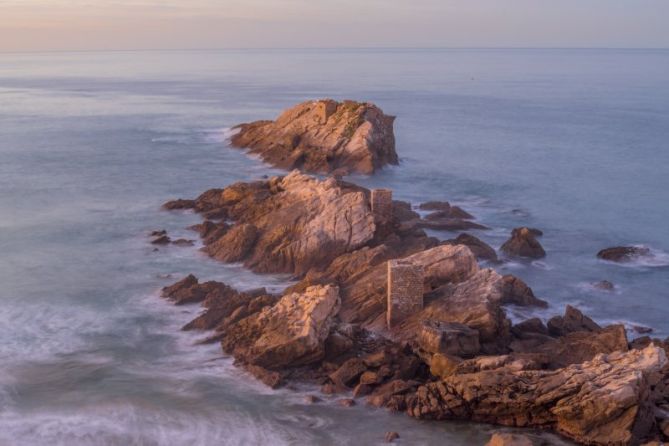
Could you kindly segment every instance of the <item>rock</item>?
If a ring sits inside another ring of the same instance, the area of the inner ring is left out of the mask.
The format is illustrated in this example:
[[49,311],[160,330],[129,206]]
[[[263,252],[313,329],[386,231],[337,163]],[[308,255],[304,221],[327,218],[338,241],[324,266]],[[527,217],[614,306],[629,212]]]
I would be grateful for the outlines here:
[[301,103],[285,111],[274,121],[258,121],[237,126],[239,132],[231,137],[232,145],[249,149],[251,153],[258,154],[267,162],[281,168],[290,169],[298,168],[317,173],[326,173],[342,168],[352,171],[369,174],[387,164],[398,164],[393,129],[394,117],[386,115],[374,104],[349,101],[339,102],[329,99]]
[[194,208],[195,204],[194,200],[189,200],[179,199],[177,200],[173,200],[166,203],[161,207],[166,210],[178,210],[189,209]]
[[501,433],[495,432],[492,436],[490,440],[486,444],[486,446],[533,446],[533,443],[530,438],[524,435],[519,434],[505,433]]
[[373,389],[371,385],[367,384],[360,383],[354,388],[353,393],[354,398],[365,396],[371,393],[372,389]]
[[284,384],[282,375],[278,372],[265,369],[265,368],[249,364],[245,364],[244,368],[257,379],[269,387],[275,389],[282,386]]
[[596,282],[592,284],[594,288],[604,291],[612,291],[615,289],[615,285],[612,282],[605,280],[597,282]]
[[513,229],[511,238],[502,245],[500,249],[507,255],[514,257],[543,258],[546,254],[540,243],[536,240],[535,236],[536,232],[526,227],[522,227]]
[[617,247],[607,248],[602,250],[597,253],[597,257],[604,260],[623,263],[633,261],[641,257],[650,255],[650,249],[646,247],[634,246],[619,246]]
[[219,239],[207,246],[205,250],[209,255],[219,260],[226,262],[236,262],[244,260],[248,256],[256,242],[258,235],[258,230],[254,225],[245,223],[234,226]]
[[466,325],[458,323],[452,323],[427,320],[423,322],[418,335],[418,345],[424,350],[433,353],[439,353],[447,355],[464,356],[471,356],[476,354],[480,351],[479,334],[477,330],[470,328]]
[[450,203],[445,201],[429,201],[419,205],[419,209],[423,210],[444,211],[449,211],[451,207]]
[[400,438],[400,436],[397,432],[391,431],[387,432],[386,431],[385,438],[384,436],[386,442],[389,443],[393,442],[395,440]]
[[548,308],[548,303],[545,301],[536,297],[530,287],[520,279],[512,275],[503,275],[502,304],[512,304],[520,306],[534,306],[544,308]]
[[455,245],[466,245],[479,260],[484,260],[493,262],[497,262],[498,260],[497,254],[495,250],[487,244],[479,239],[467,233],[462,233],[457,238],[445,241],[445,243]]
[[563,336],[569,333],[579,331],[590,331],[590,332],[598,330],[602,328],[592,320],[577,309],[568,304],[566,307],[564,316],[555,316],[548,321],[547,325],[550,335],[555,336]]
[[412,381],[397,379],[376,388],[371,395],[367,396],[367,403],[376,407],[386,407],[390,404],[392,405],[401,401],[404,402],[404,395],[415,390],[419,383]]
[[649,327],[637,325],[632,325],[632,329],[637,333],[642,334],[648,334],[653,332],[653,329]]
[[163,288],[161,292],[162,297],[164,297],[179,305],[190,303],[195,303],[204,300],[207,292],[199,286],[198,278],[191,274],[190,275],[170,286]]
[[192,240],[185,239],[181,238],[173,241],[171,243],[178,246],[192,246],[194,245],[194,241]]
[[222,345],[225,352],[230,353],[239,361],[263,367],[272,370],[309,364],[319,360],[324,356],[324,345],[333,323],[333,319],[339,310],[340,300],[337,286],[326,285],[310,287],[303,293],[292,293],[284,295],[277,303],[233,324],[225,330]]
[[422,327],[423,321],[428,320],[437,321],[443,323],[456,323],[463,324],[472,329],[477,330],[482,348],[487,344],[497,344],[509,337],[510,323],[501,307],[501,276],[491,269],[478,270],[473,276],[465,280],[447,283],[426,294],[424,307],[422,311],[411,317],[399,326],[398,333],[398,338],[409,340],[413,339]]
[[150,233],[150,237],[158,237],[162,236],[167,235],[167,231],[163,229],[164,230],[155,230]]
[[314,395],[309,395],[305,396],[304,400],[306,404],[314,404],[322,402],[322,399]]
[[[517,370],[507,366],[473,373],[454,374],[441,381],[420,386],[416,392],[402,396],[408,413],[415,417],[429,419],[463,419],[518,427],[535,426],[553,429],[574,441],[590,445],[637,444],[650,433],[653,426],[653,409],[648,403],[652,383],[657,382],[659,373],[668,362],[664,350],[650,345],[647,349],[598,355],[591,361],[566,367],[555,371],[537,370]],[[403,402],[389,400],[392,410]]]
[[524,333],[536,333],[544,335],[548,335],[548,330],[546,326],[541,319],[535,317],[524,321],[517,324],[512,327],[511,330],[514,335],[519,336]]
[[242,261],[249,268],[256,272],[265,273],[272,272],[302,275],[312,268],[326,268],[336,257],[363,247],[375,237],[376,228],[368,197],[369,191],[331,178],[319,180],[295,171],[284,177],[273,177],[268,180],[249,183],[236,183],[224,189],[213,189],[204,193],[194,201],[197,212],[213,209],[224,209],[236,223],[230,228],[221,224],[199,228],[206,234],[204,250],[211,256],[223,261],[232,262]]
[[572,364],[577,364],[593,359],[597,354],[619,352],[626,352],[629,348],[625,329],[623,325],[612,325],[603,329],[592,332],[586,331],[578,331],[570,333],[556,340],[547,342],[527,351],[546,354],[549,358],[548,366],[551,368],[557,368],[566,366]]
[[336,402],[340,405],[344,407],[352,407],[356,405],[356,403],[354,399],[346,398],[342,399],[340,399]]
[[462,359],[456,356],[453,356],[436,353],[430,359],[430,373],[434,376],[441,378],[445,378],[456,372],[458,366],[462,363]]
[[368,369],[362,359],[358,358],[352,358],[343,363],[342,366],[334,372],[329,375],[329,377],[335,385],[342,386],[346,386],[350,387],[354,384],[361,374]]
[[161,235],[151,241],[151,244],[158,245],[165,245],[170,243],[171,241],[170,237],[166,235]]
[[425,216],[425,220],[440,220],[446,218],[462,219],[466,220],[470,219],[474,219],[474,216],[465,211],[461,208],[457,206],[450,206],[446,209],[440,210],[431,213]]

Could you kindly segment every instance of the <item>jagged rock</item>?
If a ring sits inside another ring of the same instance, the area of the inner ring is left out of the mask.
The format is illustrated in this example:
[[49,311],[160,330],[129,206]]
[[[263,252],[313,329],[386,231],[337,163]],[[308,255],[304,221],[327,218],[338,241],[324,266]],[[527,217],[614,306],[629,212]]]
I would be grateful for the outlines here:
[[485,260],[497,263],[498,259],[496,251],[490,246],[476,237],[466,233],[462,233],[457,238],[445,241],[448,244],[466,245],[479,260]]
[[579,331],[596,331],[602,328],[601,327],[580,311],[568,304],[566,307],[564,316],[555,316],[548,321],[547,325],[549,332],[552,336],[563,336],[569,333]]
[[200,302],[206,297],[207,290],[199,285],[199,281],[194,275],[190,274],[190,275],[170,286],[162,288],[161,296],[173,301],[177,305]]
[[244,223],[234,226],[220,238],[206,247],[205,250],[209,255],[219,260],[226,262],[236,262],[244,260],[250,253],[258,237],[258,230],[253,224]]
[[436,353],[429,359],[430,373],[434,376],[444,378],[454,373],[463,361],[460,357]]
[[351,387],[355,380],[356,380],[368,369],[362,359],[358,358],[352,358],[347,361],[337,370],[329,375],[329,377],[335,385]]
[[397,336],[402,339],[410,339],[416,336],[424,320],[438,321],[442,323],[460,323],[478,331],[483,350],[506,340],[509,336],[510,322],[501,306],[501,276],[491,269],[478,270],[473,276],[458,282],[450,282],[425,295],[424,309],[399,325]]
[[295,171],[284,177],[273,177],[268,180],[249,183],[236,183],[224,189],[213,189],[204,193],[194,201],[193,208],[199,212],[215,209],[224,209],[236,223],[230,229],[220,224],[215,228],[210,224],[200,229],[206,232],[205,251],[214,257],[224,261],[242,261],[248,267],[257,272],[281,272],[301,275],[313,267],[325,267],[335,258],[342,254],[356,250],[373,239],[376,229],[366,190],[331,178],[319,180]]
[[520,306],[535,306],[543,308],[548,307],[548,303],[545,301],[536,297],[530,287],[520,279],[512,275],[503,275],[502,302],[504,304],[512,304]]
[[428,352],[459,356],[471,356],[476,354],[480,351],[479,336],[478,331],[463,324],[426,320],[419,329],[417,340],[419,347]]
[[623,263],[633,261],[641,257],[650,255],[650,249],[646,247],[632,246],[621,246],[617,247],[607,248],[597,252],[597,257],[604,260]]
[[222,341],[223,349],[242,362],[260,366],[272,370],[309,364],[323,358],[325,340],[330,332],[333,320],[339,309],[340,301],[337,287],[327,285],[310,287],[303,293],[292,293],[284,295],[274,306],[264,308],[260,311],[233,324],[226,329]]
[[667,363],[665,352],[658,347],[650,346],[645,349],[598,355],[591,361],[566,367],[555,371],[535,370],[518,370],[508,366],[471,373],[453,374],[441,381],[420,386],[416,392],[402,395],[402,401],[381,400],[392,409],[404,405],[408,413],[414,417],[432,419],[464,419],[513,426],[539,426],[552,429],[578,442],[594,445],[631,444],[639,441],[651,432],[653,421],[652,407],[647,402],[653,383],[658,382],[660,372]]
[[517,336],[526,333],[536,333],[544,335],[548,335],[548,330],[546,326],[541,319],[535,317],[521,322],[515,325],[511,328],[513,334]]
[[194,245],[194,241],[193,240],[185,239],[181,238],[173,241],[171,243],[178,246],[192,246]]
[[342,169],[369,174],[387,164],[398,164],[393,129],[394,117],[386,115],[374,104],[349,101],[338,102],[330,99],[308,101],[297,105],[285,111],[274,121],[258,121],[237,126],[239,132],[232,137],[231,141],[234,146],[248,148],[250,152],[260,155],[266,162],[285,169],[302,168],[308,171],[322,173]]
[[545,257],[546,253],[540,243],[536,239],[536,232],[529,228],[525,227],[513,229],[510,239],[503,244],[500,249],[506,254],[510,256],[517,257],[540,258]]
[[503,433],[494,433],[491,438],[485,446],[532,446],[534,444],[530,438],[526,436],[521,434]]

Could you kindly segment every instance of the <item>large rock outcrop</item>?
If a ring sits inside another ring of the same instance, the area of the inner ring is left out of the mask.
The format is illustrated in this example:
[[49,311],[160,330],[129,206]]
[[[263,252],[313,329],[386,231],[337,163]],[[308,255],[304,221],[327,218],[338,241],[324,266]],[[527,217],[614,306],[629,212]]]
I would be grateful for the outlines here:
[[[438,382],[426,384],[391,401],[393,407],[405,407],[407,412],[414,417],[430,419],[463,419],[518,427],[531,426],[550,428],[581,443],[591,445],[622,445],[637,444],[649,434],[654,424],[652,389],[661,379],[661,371],[667,364],[666,354],[661,348],[651,345],[645,349],[597,355],[593,360],[553,371],[527,369],[528,364],[522,361],[470,360],[469,369],[464,373],[457,372]],[[466,370],[462,363],[459,367]]]
[[394,117],[386,115],[375,104],[351,101],[339,102],[329,99],[301,103],[285,111],[274,121],[258,121],[237,126],[239,132],[232,137],[231,141],[234,146],[248,148],[251,152],[259,155],[266,161],[280,168],[291,169],[296,168],[318,173],[325,173],[340,169],[369,174],[387,164],[398,164],[393,127]]
[[304,293],[290,293],[285,295],[276,303],[226,328],[222,343],[223,349],[242,362],[272,370],[300,366],[321,360],[325,353],[325,341],[330,333],[334,318],[340,308],[339,289],[333,286],[316,286],[308,288]]
[[210,223],[199,228],[204,237],[205,252],[217,259],[229,262],[241,262],[256,272],[277,272],[302,274],[314,267],[326,267],[335,257],[363,246],[374,237],[376,229],[367,190],[330,178],[322,181],[295,171],[284,177],[274,177],[266,181],[234,184],[224,189],[212,189],[202,194],[195,200],[178,200],[164,204],[166,209],[191,208],[205,215],[209,214],[224,215],[236,223],[231,227],[226,223]]

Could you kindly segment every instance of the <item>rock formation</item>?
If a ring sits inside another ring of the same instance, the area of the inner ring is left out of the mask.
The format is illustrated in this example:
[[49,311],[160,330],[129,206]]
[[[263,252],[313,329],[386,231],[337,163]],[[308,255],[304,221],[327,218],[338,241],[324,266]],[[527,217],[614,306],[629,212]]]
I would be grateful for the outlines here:
[[526,227],[522,227],[513,229],[511,238],[502,245],[500,249],[509,256],[519,257],[538,258],[545,257],[546,253],[541,245],[536,239],[537,231]]
[[258,154],[266,161],[280,168],[291,169],[296,168],[318,173],[327,173],[339,169],[369,174],[388,164],[398,164],[393,129],[394,117],[386,115],[374,104],[349,101],[339,102],[329,99],[301,103],[285,111],[274,121],[258,121],[237,126],[238,132],[231,139],[232,145],[243,148],[248,148],[250,152]]
[[630,262],[642,257],[650,255],[650,249],[645,247],[633,246],[619,246],[617,247],[607,248],[602,250],[597,253],[597,257],[604,260],[623,263]]

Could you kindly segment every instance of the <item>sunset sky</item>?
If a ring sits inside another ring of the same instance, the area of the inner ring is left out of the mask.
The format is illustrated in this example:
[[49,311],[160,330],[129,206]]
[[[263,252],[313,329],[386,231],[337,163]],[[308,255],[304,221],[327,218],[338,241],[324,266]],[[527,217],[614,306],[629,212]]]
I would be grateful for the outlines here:
[[316,0],[0,0],[0,51],[127,49],[233,48],[246,47],[654,47],[669,47],[669,0]]

